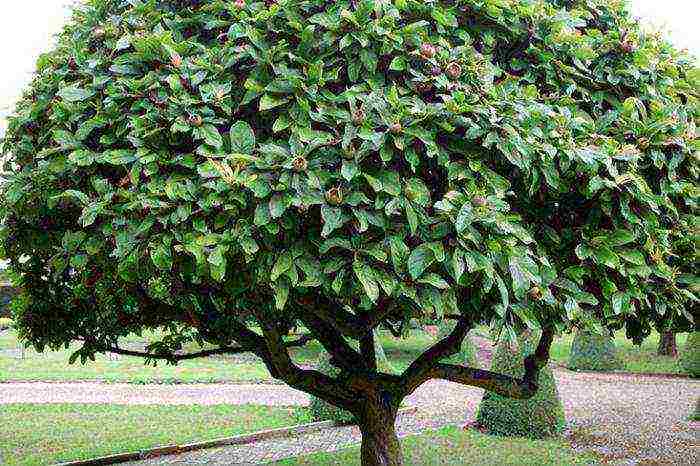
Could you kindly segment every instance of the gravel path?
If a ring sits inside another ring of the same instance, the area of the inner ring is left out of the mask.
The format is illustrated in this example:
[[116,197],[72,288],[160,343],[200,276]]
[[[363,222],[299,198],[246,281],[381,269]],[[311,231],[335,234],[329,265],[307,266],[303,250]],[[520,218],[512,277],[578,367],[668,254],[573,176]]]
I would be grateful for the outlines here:
[[[609,464],[631,465],[644,464],[695,465],[699,462],[700,432],[698,425],[685,420],[695,399],[700,393],[700,382],[690,380],[591,374],[578,374],[562,370],[555,370],[558,388],[563,400],[569,425],[568,434],[574,448],[578,450],[592,450],[602,456],[602,460]],[[299,435],[288,439],[264,441],[251,445],[231,446],[149,459],[128,464],[132,466],[181,465],[207,464],[216,466],[263,463],[316,451],[332,451],[360,442],[360,433],[356,427],[337,427],[322,431]],[[406,403],[419,407],[417,414],[400,417],[396,426],[400,436],[405,436],[425,429],[451,424],[462,425],[472,420],[483,391],[443,381],[433,381],[423,385]]]
[[0,404],[15,403],[84,403],[136,405],[158,404],[163,405],[204,405],[227,404],[253,404],[275,406],[308,405],[308,395],[282,385],[252,384],[198,384],[164,385],[108,384],[89,382],[67,383],[15,382],[13,383],[0,383]]

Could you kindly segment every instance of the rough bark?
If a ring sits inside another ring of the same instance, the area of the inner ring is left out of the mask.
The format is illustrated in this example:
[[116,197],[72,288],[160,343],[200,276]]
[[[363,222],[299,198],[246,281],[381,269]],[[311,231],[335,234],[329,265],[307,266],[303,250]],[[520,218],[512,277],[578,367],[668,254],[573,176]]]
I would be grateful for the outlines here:
[[676,336],[674,332],[670,331],[664,331],[660,333],[660,338],[658,348],[658,355],[665,356],[669,356],[676,357],[678,353],[677,348],[676,340]]
[[403,457],[401,447],[395,429],[398,406],[390,393],[381,389],[379,389],[368,395],[367,399],[363,404],[362,413],[358,418],[360,430],[362,434],[361,453],[361,466],[403,466]]

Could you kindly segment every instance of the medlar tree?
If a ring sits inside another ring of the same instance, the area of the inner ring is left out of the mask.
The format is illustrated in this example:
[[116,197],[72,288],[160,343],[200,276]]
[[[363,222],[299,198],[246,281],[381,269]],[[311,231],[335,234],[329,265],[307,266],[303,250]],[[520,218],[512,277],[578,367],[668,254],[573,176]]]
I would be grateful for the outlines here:
[[[20,336],[39,350],[82,341],[74,357],[84,360],[104,351],[172,361],[221,353],[254,352],[277,379],[351,412],[360,423],[363,465],[400,465],[403,459],[393,425],[400,402],[428,379],[447,379],[520,399],[534,395],[554,334],[574,323],[585,326],[599,310],[605,327],[623,328],[637,341],[649,333],[661,309],[692,317],[696,276],[681,273],[672,246],[678,238],[697,237],[698,165],[696,134],[698,74],[691,61],[654,34],[643,32],[618,1],[476,0],[469,1],[359,0],[355,1],[93,0],[78,8],[54,50],[39,59],[36,77],[11,118],[3,152],[9,154],[2,196],[2,246],[22,289],[14,304]],[[509,334],[522,325],[542,330],[535,352],[525,359],[522,379],[440,361],[457,352],[471,326],[485,320]],[[400,375],[377,372],[372,331],[381,326],[398,334],[412,318],[455,321],[451,332],[427,349]],[[333,378],[295,365],[288,348],[318,340],[340,372]],[[141,353],[119,348],[120,337],[154,328],[163,337]],[[183,345],[196,342],[208,349],[183,355]],[[301,338],[289,336],[298,327],[308,330]]]

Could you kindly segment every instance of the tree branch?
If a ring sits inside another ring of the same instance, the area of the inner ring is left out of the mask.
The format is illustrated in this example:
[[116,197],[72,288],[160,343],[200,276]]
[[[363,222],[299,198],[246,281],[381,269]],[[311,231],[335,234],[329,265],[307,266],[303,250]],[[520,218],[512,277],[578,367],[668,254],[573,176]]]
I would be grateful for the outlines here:
[[341,367],[349,371],[355,370],[363,366],[363,362],[361,357],[345,340],[344,336],[334,327],[327,322],[319,319],[310,311],[304,308],[298,308],[297,313],[306,327],[313,333],[329,355],[332,357],[332,362]]
[[342,334],[355,339],[359,339],[375,329],[389,314],[393,308],[384,300],[380,300],[376,307],[377,312],[370,314],[356,315],[331,302],[322,303],[310,310],[318,317],[331,325]]
[[[239,354],[249,352],[255,353],[258,347],[246,347],[242,346],[238,347],[221,347],[209,350],[205,350],[193,353],[180,354],[170,353],[171,354],[142,352],[124,349],[118,346],[114,346],[95,344],[95,347],[100,350],[122,355],[140,357],[152,359],[168,360],[173,362],[222,354]],[[300,347],[315,339],[309,335],[304,335],[296,340],[284,343],[284,348]]]
[[281,336],[272,323],[265,318],[262,312],[255,312],[256,316],[261,326],[266,344],[266,356],[264,360],[271,374],[276,378],[282,380],[292,387],[307,392],[332,404],[353,411],[357,411],[357,404],[359,400],[359,394],[352,390],[345,384],[316,370],[304,370],[294,364],[284,343]]
[[448,364],[438,363],[428,372],[428,378],[437,378],[485,389],[509,398],[524,399],[532,397],[539,390],[538,380],[540,370],[546,366],[549,358],[549,352],[553,338],[554,332],[552,328],[544,328],[538,346],[534,354],[527,356],[524,360],[525,373],[521,379],[484,370]]
[[373,372],[377,371],[377,364],[375,346],[375,338],[373,332],[363,336],[360,340],[360,351],[364,361],[365,367],[369,370]]
[[402,374],[404,396],[408,395],[424,382],[430,378],[431,372],[440,360],[459,352],[462,342],[472,327],[471,321],[465,317],[462,317],[449,335],[436,343],[421,354]]

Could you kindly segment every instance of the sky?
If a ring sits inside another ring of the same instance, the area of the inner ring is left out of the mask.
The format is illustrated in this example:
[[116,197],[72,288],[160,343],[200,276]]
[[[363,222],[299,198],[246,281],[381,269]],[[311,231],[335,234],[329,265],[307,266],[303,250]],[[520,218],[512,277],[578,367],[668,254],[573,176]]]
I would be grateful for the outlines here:
[[[0,127],[3,112],[9,108],[29,81],[38,55],[50,49],[53,35],[58,32],[68,16],[67,0],[0,0],[0,61],[2,68],[0,75]],[[633,13],[645,22],[668,31],[672,40],[681,48],[686,48],[700,58],[700,0],[628,0],[631,4]]]

